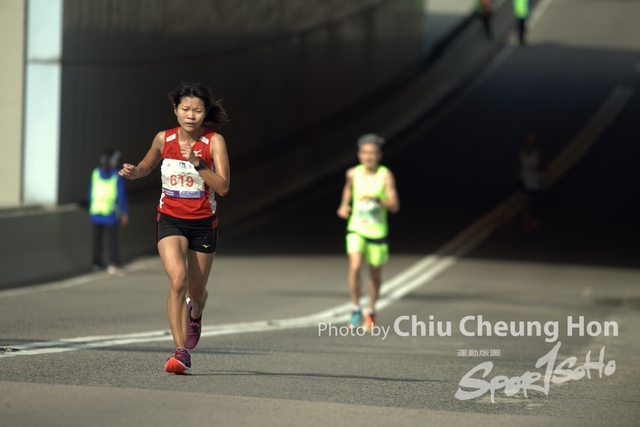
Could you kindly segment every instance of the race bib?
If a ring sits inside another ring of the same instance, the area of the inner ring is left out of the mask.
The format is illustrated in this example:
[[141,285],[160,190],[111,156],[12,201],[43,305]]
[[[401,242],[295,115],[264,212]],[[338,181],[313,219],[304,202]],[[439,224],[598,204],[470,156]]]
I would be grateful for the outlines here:
[[355,206],[355,211],[357,220],[361,222],[368,223],[377,224],[381,223],[381,208],[379,203],[370,199],[369,201],[356,201]]
[[164,194],[169,197],[180,198],[200,198],[205,196],[205,182],[195,168],[190,162],[173,159],[164,159],[161,166],[162,188]]

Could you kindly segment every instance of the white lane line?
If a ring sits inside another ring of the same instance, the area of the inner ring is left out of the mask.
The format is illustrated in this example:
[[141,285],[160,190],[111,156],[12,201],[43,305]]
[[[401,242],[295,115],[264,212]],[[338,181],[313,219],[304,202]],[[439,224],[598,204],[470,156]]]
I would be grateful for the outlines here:
[[[432,255],[426,256],[409,268],[383,283],[376,309],[381,310],[400,299],[407,294],[429,282],[440,273],[456,263],[458,258],[474,248],[497,228],[512,217],[521,206],[519,193],[508,199],[455,237]],[[81,337],[13,346],[0,354],[0,358],[44,354],[149,342],[168,341],[173,339],[168,329],[155,331],[118,335]],[[202,337],[207,337],[231,334],[301,328],[315,326],[320,322],[345,322],[350,315],[351,303],[347,303],[307,316],[223,325],[205,326],[202,330]],[[362,305],[368,303],[368,297],[362,297]]]
[[[432,255],[426,256],[409,268],[384,283],[381,288],[381,294],[376,309],[381,310],[430,281],[443,271],[454,265],[459,257],[470,251],[495,230],[511,218],[521,206],[521,195],[515,194],[460,233]],[[169,330],[158,330],[156,331],[118,335],[81,337],[13,346],[0,354],[0,358],[57,353],[68,351],[172,340]],[[251,322],[223,325],[205,326],[202,330],[202,337],[254,332],[260,332],[317,326],[318,322],[344,322],[349,318],[351,306],[349,302],[311,315],[293,318]],[[362,297],[362,305],[368,303],[368,297]]]
[[536,6],[533,10],[528,20],[527,24],[529,28],[533,28],[544,14],[547,10],[553,1],[554,0],[541,0]]

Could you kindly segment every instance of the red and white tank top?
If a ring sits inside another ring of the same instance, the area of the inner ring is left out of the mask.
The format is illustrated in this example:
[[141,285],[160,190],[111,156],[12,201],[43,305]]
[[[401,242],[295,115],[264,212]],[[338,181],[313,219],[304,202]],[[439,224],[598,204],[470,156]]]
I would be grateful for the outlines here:
[[[200,219],[212,216],[216,211],[215,193],[209,188],[193,165],[182,156],[180,149],[178,134],[178,127],[165,131],[165,139],[162,154],[163,161],[161,165],[162,191],[157,211],[173,217],[183,219]],[[213,163],[210,148],[210,141],[215,132],[205,129],[203,135],[191,146],[195,156],[204,160],[208,168],[213,169]]]

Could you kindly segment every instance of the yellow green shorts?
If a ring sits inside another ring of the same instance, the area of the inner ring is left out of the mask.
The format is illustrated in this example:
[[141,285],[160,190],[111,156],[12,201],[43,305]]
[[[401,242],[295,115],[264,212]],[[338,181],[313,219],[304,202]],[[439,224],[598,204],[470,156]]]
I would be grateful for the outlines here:
[[355,253],[362,253],[365,257],[367,263],[372,266],[376,267],[384,265],[389,259],[388,243],[379,243],[380,239],[369,239],[352,232],[346,235],[346,246],[348,254]]

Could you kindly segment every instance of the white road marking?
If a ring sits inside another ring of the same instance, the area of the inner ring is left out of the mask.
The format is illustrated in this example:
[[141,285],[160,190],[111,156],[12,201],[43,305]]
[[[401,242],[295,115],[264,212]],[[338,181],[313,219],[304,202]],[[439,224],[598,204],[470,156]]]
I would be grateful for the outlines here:
[[[458,258],[471,250],[501,225],[510,219],[521,208],[521,195],[515,194],[503,203],[459,234],[432,255],[427,256],[406,270],[384,283],[381,288],[381,295],[377,303],[377,309],[381,310],[400,299],[407,294],[429,282],[440,273],[455,264]],[[6,349],[0,358],[55,353],[77,350],[147,342],[168,341],[173,339],[168,329],[148,332],[119,335],[82,337],[18,345]],[[350,315],[351,303],[346,303],[321,312],[302,317],[222,325],[206,326],[202,328],[202,337],[252,332],[259,332],[316,326],[320,322],[335,322],[346,321]],[[45,290],[61,289],[88,282],[93,275],[42,287]],[[369,299],[364,296],[361,303],[365,305]],[[143,266],[153,261],[147,261]]]
[[[458,258],[473,249],[496,229],[511,218],[521,208],[521,195],[515,194],[455,237],[432,255],[427,256],[390,280],[383,283],[380,297],[377,303],[377,309],[381,310],[430,281],[443,271],[455,264]],[[78,350],[148,342],[169,341],[173,339],[169,330],[158,330],[156,331],[118,335],[82,337],[18,345],[6,349],[0,358],[55,353]],[[252,332],[259,332],[317,326],[318,322],[339,322],[348,320],[351,307],[350,303],[346,303],[311,315],[293,318],[209,326],[203,327],[201,337],[205,337]],[[364,306],[369,300],[365,296],[361,301]]]
[[547,10],[553,1],[554,0],[541,0],[533,9],[527,23],[528,28],[530,29],[534,27],[543,15]]

